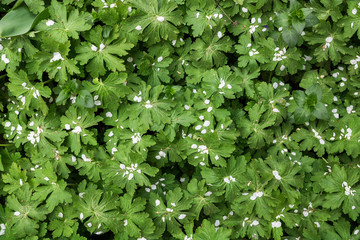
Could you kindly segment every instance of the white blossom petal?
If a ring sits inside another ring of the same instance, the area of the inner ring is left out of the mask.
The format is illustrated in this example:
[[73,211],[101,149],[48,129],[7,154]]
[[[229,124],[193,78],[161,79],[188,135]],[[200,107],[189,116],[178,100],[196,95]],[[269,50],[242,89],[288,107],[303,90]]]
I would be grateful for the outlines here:
[[46,25],[49,26],[55,25],[54,24],[55,22],[54,21],[49,19],[49,20],[46,21]]

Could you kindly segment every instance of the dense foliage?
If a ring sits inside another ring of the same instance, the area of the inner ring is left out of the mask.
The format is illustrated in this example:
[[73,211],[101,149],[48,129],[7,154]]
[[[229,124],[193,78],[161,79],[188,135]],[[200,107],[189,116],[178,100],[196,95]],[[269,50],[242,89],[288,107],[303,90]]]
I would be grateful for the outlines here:
[[0,239],[119,239],[180,239],[184,240],[269,239],[359,239],[360,187],[360,103],[359,99],[360,25],[360,2],[356,0],[313,0],[307,1],[283,0],[68,0],[2,0],[0,28],[0,81],[1,85],[0,106]]

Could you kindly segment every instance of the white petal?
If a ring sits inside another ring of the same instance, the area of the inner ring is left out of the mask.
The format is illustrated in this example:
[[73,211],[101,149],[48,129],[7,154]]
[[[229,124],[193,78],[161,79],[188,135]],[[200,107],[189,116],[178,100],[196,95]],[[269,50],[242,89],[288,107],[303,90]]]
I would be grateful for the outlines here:
[[281,222],[279,221],[275,221],[273,222],[272,223],[272,228],[280,228],[281,226]]
[[275,109],[274,107],[273,112],[277,113],[281,112],[276,108]]
[[99,49],[94,45],[92,45],[91,48],[92,51],[97,51]]
[[64,59],[59,52],[54,52],[53,54],[53,58],[49,60],[51,61],[49,62],[52,62],[60,60],[64,60]]
[[77,126],[71,131],[77,134],[81,134],[79,133],[82,132],[82,130],[80,126]]
[[99,47],[99,51],[102,51],[105,47],[105,46],[102,42]]
[[1,59],[5,64],[7,64],[11,61],[6,57],[6,54],[2,54]]
[[46,20],[46,25],[49,26],[55,25],[53,24],[56,23],[52,20],[48,20],[47,22]]
[[330,36],[328,37],[324,40],[328,43],[332,42],[333,41],[333,37]]
[[132,174],[131,172],[128,177],[128,180],[131,180],[134,176],[133,172]]
[[160,17],[157,17],[157,20],[161,22],[162,22],[166,19],[162,16],[158,16]]

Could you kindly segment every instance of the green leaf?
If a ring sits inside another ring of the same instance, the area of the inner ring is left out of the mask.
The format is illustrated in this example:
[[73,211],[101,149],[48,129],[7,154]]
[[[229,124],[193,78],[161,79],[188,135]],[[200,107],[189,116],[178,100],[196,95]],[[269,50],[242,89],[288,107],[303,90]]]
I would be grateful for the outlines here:
[[205,219],[204,221],[203,219],[202,225],[196,229],[196,231],[194,235],[194,239],[201,240],[215,239],[222,240],[229,240],[232,231],[229,229],[222,227],[215,229],[215,226]]
[[36,13],[34,14],[41,13],[44,9],[44,1],[40,0],[24,0],[25,4],[27,5],[31,12]]
[[315,106],[318,102],[319,101],[321,100],[319,98],[318,100],[316,93],[312,93],[308,95],[306,99],[306,102],[305,107],[306,107],[312,110],[316,107]]
[[205,30],[206,29],[210,29],[218,24],[218,20],[211,18],[210,19],[206,18],[207,14],[206,12],[196,11],[188,11],[185,13],[187,13],[184,20],[189,25],[191,25],[192,33],[193,36],[196,37],[201,36]]
[[104,192],[96,188],[95,184],[89,183],[86,187],[86,181],[84,180],[78,185],[78,190],[82,197],[77,197],[74,204],[76,207],[79,218],[84,224],[89,232],[104,232],[110,229],[115,232],[118,232],[119,226],[119,221],[117,217],[119,215],[119,211],[116,206],[118,203],[119,197],[115,194],[109,191]]
[[130,88],[124,85],[126,83],[127,75],[126,73],[110,73],[105,80],[99,79],[97,78],[93,79],[92,83],[87,81],[82,83],[88,91],[93,92],[93,96],[98,96],[98,100],[101,104],[101,106],[114,108],[114,107],[118,106],[120,102],[120,98],[124,97],[131,92]]
[[59,104],[63,103],[66,100],[72,95],[70,94],[74,94],[78,88],[78,84],[76,80],[77,79],[73,79],[65,84],[62,88],[62,89],[59,94],[57,98],[56,99],[56,103]]
[[149,210],[153,219],[154,219],[155,225],[159,228],[158,231],[162,232],[168,230],[171,234],[176,236],[182,233],[182,224],[188,220],[190,214],[191,217],[191,212],[188,212],[191,206],[192,199],[183,196],[183,192],[179,186],[173,190],[168,191],[166,195],[166,201],[156,193],[150,193],[149,204]]
[[360,212],[359,208],[360,204],[358,200],[358,188],[353,186],[359,179],[359,175],[358,171],[351,169],[346,169],[343,167],[340,168],[338,165],[334,165],[331,175],[327,176],[321,180],[320,184],[326,192],[332,193],[326,195],[326,201],[324,207],[332,209],[338,208],[342,205],[343,212],[349,214],[352,219],[356,219]]
[[[52,0],[51,5],[49,9],[49,13],[53,20],[44,20],[39,23],[35,29],[46,32],[46,34],[50,36],[50,38],[60,43],[65,43],[70,37],[75,39],[79,39],[79,32],[90,30],[91,26],[89,19],[90,19],[90,14],[86,12],[79,13],[79,10],[77,9],[71,11],[67,11],[66,5],[58,2],[56,0]],[[48,21],[52,21],[51,23]]]
[[126,188],[126,191],[130,193],[134,193],[138,185],[143,186],[151,186],[148,176],[154,177],[158,171],[158,169],[149,165],[149,164],[144,162],[145,160],[142,155],[131,150],[126,148],[127,147],[123,144],[115,148],[119,151],[112,153],[116,158],[112,161],[107,163],[103,170],[103,175],[106,176],[106,183],[110,186],[114,184],[121,188]]
[[61,103],[65,101],[70,95],[70,94],[65,91],[67,90],[62,90],[59,94],[57,98],[56,99],[56,103]]
[[170,124],[170,119],[169,114],[170,110],[174,104],[167,99],[163,99],[159,96],[162,95],[164,86],[162,84],[152,88],[150,85],[143,84],[134,94],[129,95],[129,97],[134,103],[130,108],[130,119],[134,121],[137,120],[143,125],[147,128],[155,124],[166,123]]
[[45,168],[36,171],[36,184],[42,186],[37,186],[34,194],[33,195],[33,199],[42,201],[46,199],[46,207],[50,210],[48,211],[53,211],[55,207],[61,203],[72,203],[72,195],[64,189],[68,186],[64,180],[57,181],[57,177],[53,170],[53,168],[50,162],[47,162]]
[[206,187],[205,186],[205,180],[202,180],[198,182],[197,179],[193,179],[188,183],[187,188],[188,191],[184,193],[184,196],[188,196],[192,198],[193,200],[193,205],[189,212],[191,212],[195,215],[196,219],[197,220],[198,220],[201,212],[205,212],[203,213],[209,216],[216,213],[220,211],[220,209],[215,205],[216,203],[221,201],[221,198],[222,192],[215,191],[215,192],[209,191],[211,190]]
[[55,212],[56,216],[56,218],[52,219],[48,225],[48,229],[52,231],[52,235],[54,238],[61,237],[70,237],[74,232],[74,224],[76,227],[77,221],[77,214],[73,209],[73,205],[64,205],[66,206],[56,208]]
[[123,232],[122,237],[129,236],[138,238],[144,234],[148,235],[154,233],[155,227],[147,212],[145,212],[146,206],[147,201],[143,198],[137,198],[133,199],[133,197],[129,194],[125,194],[124,196],[120,197],[119,201],[120,203],[120,207],[122,211],[121,223],[122,223],[121,231]]
[[315,105],[315,109],[312,113],[316,118],[324,120],[328,120],[329,118],[329,114],[327,109],[323,103],[319,102]]
[[138,13],[134,15],[129,19],[126,28],[127,31],[139,31],[143,32],[142,41],[146,41],[151,45],[160,41],[160,37],[165,40],[171,40],[176,39],[179,32],[178,27],[182,21],[182,15],[180,10],[174,10],[177,8],[177,4],[173,1],[153,0],[129,0],[128,2],[133,6],[139,9]]
[[296,0],[290,0],[290,6],[289,10],[292,12],[298,10],[301,6],[301,4]]
[[310,127],[306,127],[300,128],[295,132],[291,135],[294,140],[299,143],[299,148],[300,146],[301,151],[310,150],[314,149],[314,152],[316,152],[318,156],[322,156],[325,152],[325,147],[327,143],[324,139],[325,139],[325,130],[329,128],[325,121],[324,123],[323,121],[319,121],[316,125],[316,122],[311,122],[308,126]]
[[309,97],[311,94],[315,94],[317,96],[314,98],[315,103],[320,102],[322,98],[322,89],[320,85],[318,84],[314,84],[314,85],[308,88],[305,92]]
[[215,34],[209,30],[202,34],[202,38],[197,38],[192,45],[192,50],[194,48],[193,57],[196,61],[198,66],[206,69],[210,69],[214,65],[218,67],[224,65],[226,62],[225,52],[230,52],[232,47],[233,43],[229,36],[225,36],[220,38]]
[[287,44],[291,47],[294,47],[297,43],[300,37],[300,36],[296,29],[288,28],[282,32],[282,37]]
[[76,99],[76,101],[77,105],[82,107],[89,108],[93,108],[94,106],[94,101],[93,97],[89,91],[87,90],[80,90],[78,95]]
[[284,27],[282,28],[288,27],[290,22],[289,21],[289,13],[285,12],[284,12],[282,13],[281,13],[276,17],[275,24],[279,26],[280,27]]
[[206,71],[203,75],[202,87],[206,90],[209,95],[213,95],[212,98],[216,98],[216,101],[219,105],[224,102],[224,98],[234,99],[236,93],[240,92],[241,89],[240,84],[237,80],[237,75],[227,66],[221,67],[216,70],[212,70]]
[[305,27],[311,27],[319,23],[320,22],[318,18],[315,16],[317,15],[315,15],[311,13],[311,14],[308,15],[305,19],[305,23],[306,23]]
[[296,19],[293,19],[292,22],[292,26],[296,32],[297,32],[300,36],[303,31],[305,27],[306,23],[305,21],[300,21]]
[[237,158],[231,157],[226,168],[227,169],[221,168],[204,168],[201,173],[201,174],[208,184],[214,185],[221,189],[225,189],[225,198],[230,201],[234,200],[238,192],[241,188],[241,184],[243,180],[242,176],[245,171],[245,158],[242,156]]
[[27,182],[26,170],[21,170],[21,166],[17,166],[17,164],[13,162],[9,170],[8,169],[9,173],[7,174],[2,175],[3,182],[7,184],[7,185],[4,186],[3,190],[11,194],[17,191],[21,191],[20,189],[22,188],[23,184]]
[[24,34],[28,32],[34,25],[34,23],[36,19],[36,15],[35,15],[29,11],[29,9],[25,6],[23,5],[7,13],[0,21],[0,36],[3,37],[10,37]]
[[113,38],[108,38],[104,39],[102,35],[103,28],[99,24],[91,30],[89,34],[86,34],[85,39],[89,42],[83,42],[75,48],[78,54],[75,59],[79,60],[81,65],[87,64],[86,69],[92,77],[96,77],[104,75],[106,71],[104,64],[105,63],[107,68],[112,71],[125,71],[124,60],[119,57],[126,55],[128,50],[130,50],[134,45],[130,43],[125,42],[125,39],[117,39],[119,33],[114,34]]
[[46,103],[43,98],[44,97],[49,98],[51,93],[51,88],[45,87],[43,83],[39,83],[33,84],[28,78],[28,76],[25,71],[21,70],[22,71],[16,72],[9,71],[8,75],[10,82],[8,86],[9,89],[12,94],[19,98],[22,106],[27,109],[31,106],[37,109],[41,109],[44,114],[46,115],[48,111],[48,107]]
[[272,130],[267,128],[275,124],[276,115],[272,111],[272,113],[268,118],[264,118],[262,114],[266,111],[266,107],[264,104],[260,105],[255,103],[249,110],[249,119],[243,117],[237,120],[237,124],[240,129],[243,138],[247,138],[248,143],[251,148],[260,148],[264,146],[272,140]]
[[15,195],[9,195],[7,198],[7,203],[6,207],[11,210],[11,214],[9,220],[8,226],[16,233],[16,236],[22,238],[28,235],[29,236],[38,234],[39,225],[40,221],[44,221],[46,218],[46,216],[49,212],[45,206],[41,205],[42,201],[38,201],[33,198],[32,199],[33,191],[30,187],[29,184],[25,184],[22,191],[17,191]]
[[339,19],[343,17],[343,16],[341,12],[341,4],[343,4],[343,0],[320,0],[319,2],[315,1],[312,2],[312,4],[314,11],[319,19],[319,20],[326,21],[331,15],[331,19],[336,23]]
[[309,109],[305,108],[297,107],[294,113],[294,118],[296,123],[298,124],[302,124],[308,121],[309,121],[311,115],[311,111]]
[[65,116],[60,117],[62,128],[69,131],[69,136],[67,139],[67,143],[73,153],[79,154],[84,144],[96,145],[98,143],[94,137],[94,132],[90,131],[88,128],[92,126],[97,125],[103,118],[99,116],[94,116],[94,111],[89,109],[79,108],[72,106],[65,112]]

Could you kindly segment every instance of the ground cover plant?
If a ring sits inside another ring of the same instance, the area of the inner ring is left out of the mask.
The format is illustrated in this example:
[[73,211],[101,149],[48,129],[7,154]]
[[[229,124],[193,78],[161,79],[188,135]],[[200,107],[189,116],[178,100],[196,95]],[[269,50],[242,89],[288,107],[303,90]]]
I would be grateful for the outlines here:
[[1,93],[0,98],[0,239],[112,239],[123,240],[180,239],[184,240],[269,239],[360,239],[360,186],[359,182],[360,164],[359,72],[360,52],[360,1],[326,0],[297,1],[293,0],[93,0],[2,0],[0,7],[0,72]]

